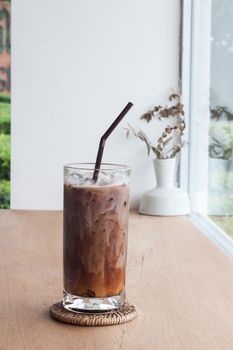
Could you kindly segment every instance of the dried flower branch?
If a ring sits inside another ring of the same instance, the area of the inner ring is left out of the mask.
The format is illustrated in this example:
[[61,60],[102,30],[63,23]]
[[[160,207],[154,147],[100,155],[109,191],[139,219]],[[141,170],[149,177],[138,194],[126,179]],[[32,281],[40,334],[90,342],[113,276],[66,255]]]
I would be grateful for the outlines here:
[[147,147],[147,151],[149,157],[150,151],[152,148],[151,142],[150,141],[144,132],[141,130],[136,131],[129,123],[128,125],[128,130],[126,127],[126,136],[129,137],[130,131],[132,132],[134,136],[145,142],[145,143]]
[[148,155],[150,154],[150,150],[152,150],[158,159],[163,159],[174,158],[178,152],[180,152],[185,143],[182,139],[184,132],[185,127],[184,112],[184,106],[182,100],[182,95],[178,93],[172,93],[169,97],[170,102],[176,101],[176,103],[172,105],[168,106],[162,106],[160,105],[156,106],[151,110],[147,112],[140,117],[141,120],[144,120],[148,123],[154,119],[161,120],[165,118],[169,119],[171,123],[166,126],[158,140],[156,145],[153,145],[145,133],[141,130],[136,131],[131,125],[128,125],[127,134],[127,138],[131,131],[134,136],[138,138],[146,143],[147,151]]

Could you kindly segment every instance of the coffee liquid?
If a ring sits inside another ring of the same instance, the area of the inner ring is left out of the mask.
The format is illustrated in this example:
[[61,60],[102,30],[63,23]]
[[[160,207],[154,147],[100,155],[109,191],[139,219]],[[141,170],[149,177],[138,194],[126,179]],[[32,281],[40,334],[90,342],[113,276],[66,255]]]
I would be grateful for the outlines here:
[[107,297],[119,295],[125,290],[126,255],[127,249],[128,212],[129,200],[129,187],[125,185],[99,186],[77,186],[69,184],[65,184],[64,189],[64,280],[64,288],[66,292],[76,296],[85,297]]

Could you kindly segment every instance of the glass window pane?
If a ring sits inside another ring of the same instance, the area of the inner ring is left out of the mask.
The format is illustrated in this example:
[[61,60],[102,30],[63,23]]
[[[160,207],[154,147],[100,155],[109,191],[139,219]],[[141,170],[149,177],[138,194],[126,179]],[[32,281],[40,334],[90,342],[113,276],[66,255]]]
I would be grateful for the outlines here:
[[212,0],[211,19],[211,48],[210,55],[211,59],[210,70],[210,110],[209,133],[209,170],[208,193],[208,215],[215,223],[227,233],[233,237],[233,4],[232,0]]

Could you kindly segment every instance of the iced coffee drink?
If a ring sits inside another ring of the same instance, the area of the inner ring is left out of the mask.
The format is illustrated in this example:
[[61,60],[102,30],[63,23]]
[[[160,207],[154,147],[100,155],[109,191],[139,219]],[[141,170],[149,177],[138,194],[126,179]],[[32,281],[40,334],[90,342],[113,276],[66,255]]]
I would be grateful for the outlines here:
[[124,166],[102,164],[97,183],[92,181],[93,165],[76,164],[65,167],[64,202],[64,296],[63,303],[66,308],[73,311],[87,310],[94,311],[103,311],[118,308],[124,303],[125,293],[125,282],[127,247],[127,237],[129,202],[129,189],[128,184],[129,168]]

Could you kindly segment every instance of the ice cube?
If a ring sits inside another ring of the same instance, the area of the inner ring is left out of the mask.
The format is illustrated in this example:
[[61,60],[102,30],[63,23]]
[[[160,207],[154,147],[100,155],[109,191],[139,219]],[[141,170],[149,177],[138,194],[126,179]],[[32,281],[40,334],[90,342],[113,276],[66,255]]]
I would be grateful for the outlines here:
[[112,184],[118,185],[126,183],[125,182],[125,176],[124,174],[120,172],[116,172],[113,176],[112,180]]
[[86,177],[84,180],[83,184],[86,186],[93,186],[95,183],[93,179],[89,177]]
[[98,177],[97,185],[101,186],[110,185],[112,181],[112,177],[111,174],[107,174],[104,172],[99,172]]
[[66,180],[66,181],[68,184],[77,185],[83,185],[85,178],[83,177],[84,176],[78,173],[74,172],[72,173],[70,173]]

